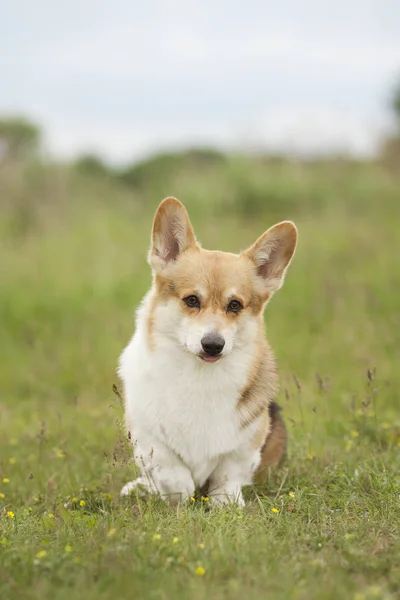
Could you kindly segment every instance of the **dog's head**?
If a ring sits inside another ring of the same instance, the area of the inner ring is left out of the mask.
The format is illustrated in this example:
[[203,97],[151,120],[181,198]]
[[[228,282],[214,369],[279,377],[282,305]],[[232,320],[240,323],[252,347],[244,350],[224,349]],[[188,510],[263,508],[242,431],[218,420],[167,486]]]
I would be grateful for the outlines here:
[[187,213],[182,204],[174,198],[167,198],[160,205],[156,213],[153,225],[149,262],[153,270],[155,290],[150,318],[154,333],[172,339],[187,351],[203,361],[214,362],[228,355],[236,348],[243,348],[259,335],[261,318],[265,305],[272,295],[282,286],[286,272],[295,250],[297,239],[297,230],[293,222],[282,222],[268,229],[251,247],[237,255],[218,251],[203,250],[197,242]]

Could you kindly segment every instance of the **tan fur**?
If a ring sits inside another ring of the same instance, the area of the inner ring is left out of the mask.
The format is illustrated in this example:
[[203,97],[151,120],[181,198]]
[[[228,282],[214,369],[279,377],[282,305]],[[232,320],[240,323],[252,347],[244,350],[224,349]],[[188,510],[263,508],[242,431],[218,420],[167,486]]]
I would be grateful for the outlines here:
[[154,346],[153,342],[154,320],[154,312],[156,308],[158,299],[154,296],[151,300],[150,309],[148,315],[146,324],[148,344],[150,349],[153,350]]
[[263,324],[261,321],[260,326],[260,339],[258,355],[253,364],[253,368],[250,373],[248,383],[242,392],[237,407],[241,415],[242,427],[245,427],[249,425],[264,413],[265,415],[262,427],[261,439],[255,439],[255,446],[261,446],[269,428],[268,406],[277,393],[278,387],[275,359],[271,349],[268,344],[263,335]]
[[278,467],[282,462],[286,454],[287,442],[287,434],[285,425],[280,412],[280,408],[274,401],[269,405],[263,425],[260,429],[258,436],[257,445],[264,438],[264,443],[261,452],[261,461],[254,479],[260,480],[264,479],[268,467]]

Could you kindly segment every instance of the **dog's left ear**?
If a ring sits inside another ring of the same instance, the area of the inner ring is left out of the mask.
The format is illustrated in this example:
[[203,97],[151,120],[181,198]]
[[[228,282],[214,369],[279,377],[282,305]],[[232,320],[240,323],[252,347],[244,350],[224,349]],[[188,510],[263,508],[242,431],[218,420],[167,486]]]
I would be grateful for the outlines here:
[[256,267],[258,276],[262,278],[265,292],[270,295],[277,291],[283,284],[285,275],[288,267],[294,254],[297,242],[297,229],[293,222],[285,221],[275,225],[269,229],[247,250],[243,254],[252,260]]
[[170,263],[177,260],[180,254],[191,247],[196,247],[196,241],[189,217],[185,208],[176,198],[168,197],[162,201],[156,213],[153,224],[152,235],[152,242],[149,254],[149,262],[154,270],[162,270]]

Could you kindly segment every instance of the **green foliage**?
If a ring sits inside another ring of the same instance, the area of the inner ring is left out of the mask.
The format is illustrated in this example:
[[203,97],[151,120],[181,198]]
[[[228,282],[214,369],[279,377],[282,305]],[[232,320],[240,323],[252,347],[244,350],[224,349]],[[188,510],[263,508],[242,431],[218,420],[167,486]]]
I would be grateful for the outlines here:
[[120,172],[119,178],[124,184],[140,188],[165,186],[175,177],[190,169],[201,170],[220,165],[225,159],[224,155],[217,151],[212,149],[196,149],[183,152],[174,152],[162,153],[143,161],[127,167]]
[[400,83],[399,83],[394,91],[392,101],[392,107],[395,115],[397,119],[397,123],[400,131]]
[[[160,170],[143,178],[140,189],[61,167],[6,167],[0,171],[0,187],[2,280],[0,302],[2,358],[0,365],[0,597],[9,600],[23,598],[100,600],[142,598],[223,599],[326,600],[395,600],[400,594],[399,496],[400,444],[398,348],[400,344],[398,244],[399,228],[399,180],[376,165],[348,163],[291,164],[243,157],[227,157],[205,170],[190,164],[168,172],[168,191],[186,203],[203,246],[238,252],[277,220],[294,219],[299,227],[299,247],[284,286],[266,308],[267,334],[278,358],[282,388],[278,400],[283,407],[290,437],[288,463],[263,486],[246,490],[247,508],[209,511],[207,500],[197,500],[177,510],[154,499],[120,499],[119,488],[136,473],[123,425],[121,399],[112,391],[118,355],[132,333],[132,314],[151,282],[146,259],[153,212],[165,192]],[[26,210],[26,226],[18,220]]]
[[86,154],[79,157],[74,161],[73,166],[78,172],[86,176],[91,177],[99,177],[112,174],[112,172],[106,163],[99,157],[93,154]]
[[398,173],[400,172],[400,84],[399,82],[393,93],[391,105],[396,121],[397,129],[394,134],[386,138],[383,142],[380,154],[380,162],[389,172]]
[[37,155],[40,148],[41,138],[41,130],[37,125],[22,117],[7,117],[0,120],[0,161],[11,160],[19,161]]

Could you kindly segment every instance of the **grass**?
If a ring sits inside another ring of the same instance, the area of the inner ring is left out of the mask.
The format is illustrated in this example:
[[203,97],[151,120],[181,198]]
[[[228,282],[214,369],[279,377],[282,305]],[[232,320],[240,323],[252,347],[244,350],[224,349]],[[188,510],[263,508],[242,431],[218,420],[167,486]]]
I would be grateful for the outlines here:
[[[191,164],[168,178],[152,175],[147,187],[141,170],[140,189],[107,179],[86,177],[60,166],[7,167],[0,172],[2,283],[0,289],[1,330],[0,403],[0,596],[9,599],[20,598],[105,600],[130,598],[253,599],[395,599],[400,597],[400,423],[398,406],[400,322],[399,287],[399,181],[376,165],[351,163],[306,165],[269,164],[239,156],[197,169]],[[267,485],[246,490],[247,508],[210,511],[206,500],[198,500],[176,510],[154,499],[119,499],[119,489],[135,472],[123,426],[121,400],[114,391],[116,358],[132,333],[133,311],[151,281],[145,260],[153,211],[161,198],[171,192],[186,203],[203,246],[238,251],[278,219],[295,219],[300,231],[299,248],[283,288],[266,309],[267,334],[279,360],[282,387],[278,400],[283,407],[290,438],[289,456],[283,469],[270,476]]]

